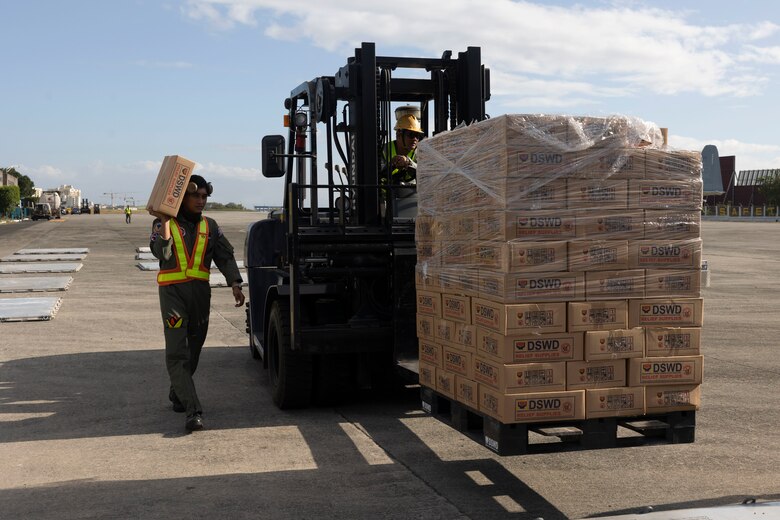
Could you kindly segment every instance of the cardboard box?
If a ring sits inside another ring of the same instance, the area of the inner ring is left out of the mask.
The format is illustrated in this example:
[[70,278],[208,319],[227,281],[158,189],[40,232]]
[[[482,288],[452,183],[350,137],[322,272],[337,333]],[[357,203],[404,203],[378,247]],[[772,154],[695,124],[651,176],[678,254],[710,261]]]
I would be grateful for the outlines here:
[[417,312],[419,314],[423,314],[437,317],[441,317],[441,294],[432,291],[416,290]]
[[455,321],[447,320],[442,318],[434,317],[434,339],[438,342],[451,344],[455,342]]
[[474,352],[476,351],[477,332],[477,327],[473,325],[469,325],[459,322],[455,322],[455,343],[461,348],[467,351]]
[[[479,215],[477,210],[469,210],[465,211],[461,208],[461,212],[441,215],[436,217],[437,229],[439,240],[473,240],[477,238],[478,234],[478,223]],[[479,206],[470,206],[474,208]]]
[[551,272],[568,271],[568,242],[564,241],[531,242],[526,241],[513,241],[508,243],[510,247],[510,272]]
[[617,148],[608,147],[604,148],[590,148],[580,152],[579,163],[574,176],[583,178],[608,179],[640,179],[645,177],[645,150],[640,148]]
[[576,332],[592,330],[604,330],[629,328],[628,311],[628,305],[626,300],[611,300],[607,301],[573,302],[568,303],[568,321],[567,332]]
[[444,395],[453,399],[455,398],[455,374],[445,370],[437,369],[436,372],[436,391]]
[[479,275],[479,294],[481,298],[503,303],[515,303],[557,301],[576,301],[585,299],[585,273],[560,272],[520,274],[508,274],[492,271],[480,270]]
[[513,147],[507,157],[507,172],[510,177],[550,178],[567,174],[573,170],[578,158],[578,153],[562,151],[559,146],[547,144],[542,146]]
[[645,239],[651,240],[682,240],[698,238],[701,236],[701,212],[698,210],[677,209],[679,210],[645,210],[644,223],[644,229]]
[[470,407],[475,410],[477,410],[479,405],[478,396],[478,384],[474,381],[463,377],[459,375],[455,375],[455,399],[460,402]]
[[639,298],[645,298],[645,284],[646,282],[645,271],[641,269],[633,270],[603,271],[590,271],[585,274],[585,295],[587,300],[599,300]]
[[475,356],[472,360],[472,369],[473,379],[481,384],[487,385],[503,393],[560,391],[566,389],[567,378],[566,373],[566,366],[565,362],[541,363],[507,364]]
[[479,385],[479,411],[496,419],[504,424],[579,420],[585,418],[585,390],[573,391],[513,394],[504,394],[483,385]]
[[478,269],[470,267],[444,267],[438,268],[438,277],[440,292],[470,296],[477,296]]
[[601,331],[589,331],[584,333],[584,361],[590,361],[633,358],[645,356],[645,330],[641,326],[636,328]]
[[425,241],[432,242],[440,239],[438,226],[434,216],[426,215],[417,215],[415,222],[415,237],[416,241]]
[[438,245],[437,254],[440,266],[461,266],[465,267],[476,264],[474,256],[474,243],[469,241],[443,240]]
[[570,271],[624,270],[629,268],[629,242],[625,240],[578,240],[568,242],[568,263]]
[[585,394],[586,418],[621,417],[626,417],[639,416],[645,414],[645,387],[617,387],[619,388],[587,389]]
[[438,269],[424,262],[421,262],[418,256],[418,262],[415,267],[415,286],[417,290],[436,292],[441,292],[440,280],[438,274]]
[[447,319],[466,324],[471,324],[471,297],[467,296],[442,293],[442,316]]
[[424,267],[437,267],[441,264],[440,251],[440,243],[426,240],[418,240],[416,243],[417,265],[421,265]]
[[647,269],[645,272],[645,294],[647,298],[667,298],[671,297],[680,298],[697,298],[701,296],[701,270],[697,269],[680,270],[666,269]]
[[473,379],[473,372],[472,353],[448,346],[444,346],[442,353],[442,366],[445,370],[454,374],[458,374],[469,379]]
[[694,327],[646,327],[645,338],[645,351],[647,357],[693,356],[699,355],[701,346],[701,329]]
[[646,164],[645,175],[645,179],[674,180],[680,180],[684,181],[701,179],[702,173],[702,161],[700,152],[690,151],[674,151],[653,149],[647,150],[645,160]]
[[658,413],[662,413],[678,411],[690,411],[699,409],[701,400],[701,389],[700,385],[682,385],[678,386],[649,386],[645,387],[646,399],[646,413],[649,415]]
[[489,241],[484,241],[480,240],[473,243],[471,247],[471,265],[481,268],[498,270],[504,272],[509,272],[513,270],[511,264],[511,249],[510,242],[493,240]]
[[626,385],[627,378],[626,369],[626,359],[586,361],[574,361],[565,363],[567,372],[566,383],[567,390],[587,389],[621,387]]
[[663,269],[700,269],[701,264],[702,244],[701,239],[692,239],[688,240],[645,240],[629,242],[629,268]]
[[477,327],[476,342],[476,354],[491,360],[496,360],[505,364],[539,362],[549,362],[583,360],[583,333],[566,333],[529,335],[525,334],[510,334],[504,335]]
[[576,237],[576,220],[573,212],[563,211],[532,211],[480,211],[479,234],[479,240],[495,240],[504,241],[517,239],[535,241],[550,240],[555,241],[568,240]]
[[700,179],[685,181],[661,180],[636,180],[629,181],[629,207],[633,209],[680,209],[684,208],[695,209],[701,209],[703,197],[703,185]]
[[701,327],[703,323],[703,299],[646,299],[629,301],[629,323],[631,327],[649,326]]
[[576,226],[577,238],[596,240],[634,240],[643,239],[645,235],[645,212],[638,210],[602,210],[595,209],[587,211],[579,211],[576,215]]
[[498,303],[482,299],[472,299],[472,323],[500,333],[516,332],[545,333],[564,332],[566,328],[566,303],[507,304]]
[[147,210],[158,212],[173,217],[177,215],[195,165],[193,161],[177,155],[165,156],[163,161],[146,206]]
[[419,381],[420,385],[436,390],[436,372],[437,370],[436,366],[425,362],[423,360],[419,360],[418,366],[419,368]]
[[431,366],[442,367],[442,351],[443,347],[441,345],[434,341],[426,339],[420,339],[418,342],[418,354],[420,362]]
[[418,338],[432,340],[435,338],[435,317],[430,315],[420,314],[416,314],[416,329]]
[[610,179],[573,179],[568,181],[568,195],[567,200],[569,209],[592,209],[597,210],[628,209],[628,180]]
[[481,181],[476,195],[475,206],[481,209],[518,210],[564,210],[567,206],[567,181],[563,178],[510,177],[506,178],[486,179]]
[[683,356],[678,357],[660,357],[632,359],[628,360],[628,376],[629,386],[655,385],[677,385],[698,384],[702,383],[703,363],[703,356]]

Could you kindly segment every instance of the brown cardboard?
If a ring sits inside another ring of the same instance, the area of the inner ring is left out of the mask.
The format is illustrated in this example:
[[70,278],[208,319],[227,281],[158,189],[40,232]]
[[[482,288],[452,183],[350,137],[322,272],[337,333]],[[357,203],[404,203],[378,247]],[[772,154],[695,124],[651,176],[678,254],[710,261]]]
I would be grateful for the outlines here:
[[481,189],[477,191],[475,206],[481,209],[491,209],[546,210],[550,209],[563,210],[567,208],[567,181],[563,178],[509,177],[511,178],[483,179],[480,185]]
[[437,227],[437,231],[441,240],[472,240],[478,237],[478,220],[479,216],[478,211],[474,210],[462,211],[456,213],[440,215],[436,217]]
[[496,360],[505,364],[539,362],[549,362],[583,360],[583,333],[565,333],[528,335],[524,334],[512,334],[504,335],[477,327],[476,344],[476,353],[490,360]]
[[681,209],[677,210],[646,210],[644,213],[644,229],[645,239],[659,240],[682,240],[699,238],[701,234],[701,212],[698,210],[692,210]]
[[645,235],[645,212],[638,210],[607,210],[594,209],[586,211],[579,211],[576,215],[576,231],[578,239],[605,240],[634,240],[643,239]]
[[174,155],[165,157],[163,161],[146,206],[147,210],[156,212],[173,217],[177,215],[187,188],[195,163],[181,156]]
[[604,330],[628,328],[629,324],[628,317],[628,305],[626,300],[610,300],[606,301],[572,302],[568,303],[568,320],[567,331],[574,332],[592,330]]
[[482,299],[472,299],[472,323],[500,333],[514,332],[547,333],[562,332],[566,330],[566,303],[507,304],[498,303]]
[[695,327],[683,327],[679,328],[671,327],[646,327],[645,349],[647,357],[692,356],[700,355],[701,341],[701,328]]
[[555,301],[570,301],[585,300],[585,273],[560,272],[540,273],[507,274],[493,271],[479,270],[479,294],[481,298],[503,303],[517,303]]
[[585,396],[586,418],[591,418],[637,416],[645,414],[645,387],[617,387],[619,388],[587,389]]
[[615,179],[622,179],[645,178],[645,150],[637,148],[619,148],[607,147],[605,148],[590,148],[581,152],[578,168],[573,175],[577,177],[602,179],[606,178]]
[[493,269],[505,272],[509,272],[513,270],[511,264],[511,247],[509,242],[503,241],[484,241],[480,240],[472,243],[471,248],[472,249],[470,259],[472,265],[480,268]]
[[[565,152],[555,145],[540,146],[512,147],[507,155],[507,172],[509,177],[525,177],[550,178],[573,169],[578,157],[577,152]],[[516,149],[517,153],[511,153]]]
[[673,357],[660,357],[632,359],[628,360],[628,378],[629,386],[655,385],[673,385],[698,384],[702,383],[703,363],[703,356],[677,356]]
[[585,419],[585,390],[573,391],[514,394],[504,394],[483,385],[479,385],[479,411],[496,419],[505,424],[518,423],[545,422]]
[[480,211],[479,234],[479,240],[498,240],[502,241],[519,239],[537,241],[547,240],[558,241],[576,238],[576,220],[573,212],[563,211],[530,211]]
[[454,399],[455,397],[455,374],[445,370],[437,369],[436,372],[436,388],[437,392]]
[[571,179],[568,183],[568,195],[567,200],[569,209],[590,209],[597,210],[628,209],[628,180],[610,179]]
[[678,386],[649,386],[645,387],[646,397],[646,413],[649,415],[658,413],[662,413],[678,411],[690,411],[699,409],[701,400],[701,389],[700,385],[682,385]]
[[702,327],[703,322],[703,300],[699,298],[689,299],[646,299],[629,301],[629,323],[631,327],[648,326]]
[[682,298],[697,298],[701,296],[701,270],[697,269],[682,270],[666,269],[647,269],[645,272],[645,293],[647,298],[667,298],[671,297]]
[[436,292],[441,292],[440,280],[438,274],[439,269],[433,267],[418,258],[418,262],[415,267],[415,286],[417,290]]
[[440,292],[471,296],[477,296],[477,287],[478,271],[476,268],[464,267],[444,267],[438,268],[438,277]]
[[471,297],[467,296],[442,293],[442,316],[447,319],[466,324],[471,324]]
[[629,242],[629,268],[638,268],[655,269],[659,268],[678,269],[700,269],[701,264],[702,244],[701,239],[679,240],[662,240],[645,240]]
[[434,339],[440,343],[455,343],[455,321],[447,320],[442,318],[434,317]]
[[457,240],[444,240],[438,243],[437,255],[441,266],[467,266],[475,264],[473,243],[469,241]]
[[602,271],[590,271],[585,274],[585,295],[587,300],[601,300],[639,298],[645,298],[645,271],[641,269],[634,270]]
[[566,362],[566,369],[567,373],[566,386],[567,390],[605,388],[626,386],[627,377],[626,370],[626,359],[615,359],[617,360],[583,361]]
[[416,329],[418,338],[432,340],[435,338],[435,317],[430,315],[421,314],[417,313],[416,320],[417,325]]
[[653,149],[646,152],[646,160],[645,179],[676,180],[696,180],[701,179],[702,169],[701,153],[692,151],[673,151]]
[[453,348],[445,345],[442,352],[442,367],[446,370],[454,374],[458,374],[464,377],[471,379],[473,378],[473,371],[472,354],[459,349]]
[[473,325],[469,325],[459,322],[455,322],[455,342],[461,349],[475,353],[476,349],[477,333],[477,327]]
[[433,389],[437,388],[436,387],[436,374],[437,366],[427,363],[420,359],[418,364],[419,370],[419,381],[420,385]]
[[477,411],[478,408],[478,384],[474,381],[463,377],[459,375],[455,375],[455,399]]
[[440,249],[440,244],[441,243],[427,240],[418,240],[416,243],[417,261],[419,265],[426,267],[437,267],[441,264]]
[[432,242],[439,239],[439,232],[435,217],[428,215],[417,215],[415,222],[415,237],[416,241],[427,241]]
[[685,181],[663,180],[635,180],[629,181],[629,207],[633,209],[697,209],[701,208],[703,197],[703,185],[701,179]]
[[420,339],[418,342],[419,348],[418,346],[419,359],[421,363],[425,363],[432,366],[442,367],[442,346],[434,341],[426,339]]
[[541,363],[507,364],[475,356],[472,360],[472,371],[473,379],[479,383],[487,385],[503,393],[560,391],[566,389],[566,366],[565,362]]
[[641,326],[636,328],[601,331],[589,331],[584,333],[584,357],[585,361],[634,358],[635,357],[645,357],[645,330]]
[[511,271],[521,271],[526,273],[537,272],[550,272],[567,271],[568,267],[568,242],[564,241],[531,242],[527,241],[513,241],[509,242],[511,258],[510,261],[510,267]]
[[417,313],[422,314],[431,315],[437,317],[441,317],[441,294],[430,291],[416,290],[417,309]]
[[578,240],[568,242],[568,263],[570,271],[624,270],[629,268],[629,242],[625,240]]

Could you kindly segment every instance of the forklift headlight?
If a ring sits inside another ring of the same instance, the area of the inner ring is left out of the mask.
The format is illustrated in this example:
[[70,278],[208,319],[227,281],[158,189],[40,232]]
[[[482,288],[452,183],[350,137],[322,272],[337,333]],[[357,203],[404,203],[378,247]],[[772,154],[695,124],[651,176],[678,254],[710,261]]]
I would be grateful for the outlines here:
[[306,127],[308,124],[308,118],[306,112],[296,112],[294,116],[294,124],[296,128]]

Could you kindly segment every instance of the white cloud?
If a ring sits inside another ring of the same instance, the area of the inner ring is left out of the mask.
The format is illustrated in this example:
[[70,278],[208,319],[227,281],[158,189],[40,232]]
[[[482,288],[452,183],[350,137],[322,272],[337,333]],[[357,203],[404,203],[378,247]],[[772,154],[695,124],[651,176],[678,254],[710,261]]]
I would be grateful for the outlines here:
[[236,166],[223,165],[209,162],[211,163],[198,163],[194,172],[210,181],[214,178],[245,180],[258,180],[262,178],[261,172],[259,168],[248,168]]
[[[256,26],[260,19],[266,35],[278,39],[305,39],[322,48],[332,51],[349,51],[363,41],[375,41],[381,46],[401,45],[437,55],[444,49],[460,49],[469,44],[481,46],[484,59],[498,78],[524,77],[549,84],[555,90],[570,80],[575,85],[612,84],[615,91],[596,89],[581,98],[596,100],[604,96],[622,96],[641,91],[668,94],[695,92],[710,96],[728,95],[747,96],[760,92],[768,82],[765,71],[749,67],[754,63],[779,63],[777,47],[759,47],[756,42],[778,35],[779,26],[770,22],[708,26],[695,23],[696,12],[625,6],[598,7],[546,5],[540,2],[501,0],[433,0],[414,12],[395,12],[384,2],[345,0],[320,0],[315,3],[302,0],[189,0],[183,8],[187,17],[208,22],[212,27],[227,30],[239,25]],[[498,91],[521,88],[517,83],[502,84],[499,80],[495,85]],[[556,96],[529,94],[549,105]]]

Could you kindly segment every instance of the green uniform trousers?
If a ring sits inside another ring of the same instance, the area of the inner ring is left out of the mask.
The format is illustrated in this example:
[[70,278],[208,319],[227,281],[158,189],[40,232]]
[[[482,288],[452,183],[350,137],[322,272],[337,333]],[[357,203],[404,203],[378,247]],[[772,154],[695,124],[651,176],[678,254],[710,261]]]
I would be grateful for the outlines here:
[[166,364],[172,390],[186,409],[187,415],[203,412],[194,384],[193,376],[197,368],[200,354],[208,332],[211,289],[207,281],[189,281],[182,283],[159,286],[160,305],[164,326],[165,350]]

